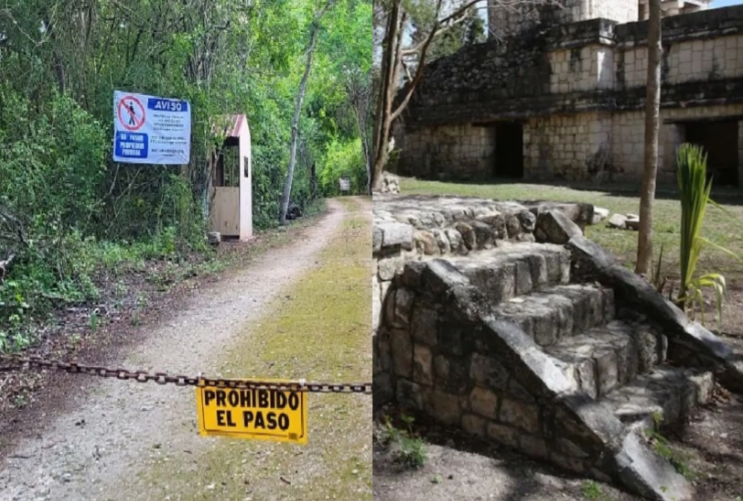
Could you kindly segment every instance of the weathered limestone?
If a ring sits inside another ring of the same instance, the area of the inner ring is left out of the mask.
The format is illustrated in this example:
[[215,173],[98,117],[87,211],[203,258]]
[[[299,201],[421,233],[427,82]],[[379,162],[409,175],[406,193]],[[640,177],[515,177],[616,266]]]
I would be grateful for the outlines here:
[[[569,0],[563,10],[550,5],[531,9],[526,17],[511,5],[506,10],[492,9],[491,41],[465,47],[453,55],[429,63],[403,118],[396,128],[397,144],[401,147],[400,174],[437,178],[482,179],[509,172],[509,165],[499,166],[497,123],[518,121],[522,136],[523,178],[531,180],[551,180],[640,181],[643,162],[643,112],[647,67],[647,43],[648,23],[641,18],[634,0],[591,1]],[[722,121],[738,122],[737,134],[731,127],[730,141],[738,140],[738,150],[742,152],[740,117],[743,112],[743,5],[667,17],[663,21],[663,38],[659,180],[673,181],[676,149],[691,133],[691,122]],[[738,183],[743,182],[743,156],[737,159]],[[678,12],[691,12],[686,6]]]
[[642,341],[632,336],[630,324],[614,321],[602,332],[577,330],[578,323],[586,327],[613,318],[613,296],[591,286],[556,286],[564,295],[548,294],[538,303],[561,305],[560,296],[584,304],[583,313],[588,319],[576,322],[545,350],[497,308],[493,309],[464,272],[458,270],[467,258],[458,258],[453,262],[437,260],[407,264],[405,271],[394,280],[390,290],[412,299],[412,330],[400,329],[394,319],[407,315],[407,305],[388,295],[386,313],[393,323],[384,322],[378,335],[393,357],[391,382],[397,403],[430,415],[444,424],[460,426],[472,434],[498,441],[537,459],[550,461],[569,470],[603,479],[612,478],[634,492],[655,499],[692,500],[692,491],[683,477],[649,447],[639,433],[656,412],[668,423],[684,418],[695,404],[710,398],[711,373],[667,368],[636,377],[639,370],[637,345]]
[[[664,425],[673,426],[684,421],[694,407],[709,400],[715,380],[743,393],[743,359],[706,329],[693,322],[637,275],[615,263],[611,255],[585,238],[574,220],[593,222],[594,210],[567,205],[564,211],[554,207],[447,197],[386,197],[375,208],[374,323],[374,406],[393,402],[480,437],[510,446],[529,456],[602,481],[614,481],[630,491],[650,499],[692,500],[694,488],[649,445],[644,433],[659,417]],[[521,238],[539,229],[553,242],[538,243]],[[560,224],[560,231],[544,231],[545,220]]]

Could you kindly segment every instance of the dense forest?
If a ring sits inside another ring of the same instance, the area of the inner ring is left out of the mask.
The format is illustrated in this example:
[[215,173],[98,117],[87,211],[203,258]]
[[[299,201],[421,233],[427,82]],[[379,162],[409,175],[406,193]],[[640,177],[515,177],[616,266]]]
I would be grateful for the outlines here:
[[[280,199],[290,162],[293,120],[303,77],[311,60],[296,136],[296,159],[290,201],[303,208],[314,197],[337,195],[339,176],[351,177],[354,192],[367,192],[370,140],[372,0],[0,0],[0,352],[19,349],[33,340],[23,327],[27,320],[61,304],[87,301],[99,294],[96,279],[102,269],[120,269],[121,264],[210,253],[206,240],[208,161],[217,143],[210,125],[214,116],[243,112],[249,118],[252,140],[254,226],[258,229],[279,225]],[[112,162],[114,90],[189,100],[192,111],[191,161],[187,166],[139,165]]]

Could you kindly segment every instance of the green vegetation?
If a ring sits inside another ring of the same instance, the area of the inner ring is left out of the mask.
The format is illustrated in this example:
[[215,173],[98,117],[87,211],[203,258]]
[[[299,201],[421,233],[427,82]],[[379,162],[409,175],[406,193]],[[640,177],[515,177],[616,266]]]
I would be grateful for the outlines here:
[[[14,256],[0,282],[0,352],[23,349],[34,341],[29,324],[49,311],[73,303],[84,304],[100,298],[102,281],[113,281],[131,273],[150,272],[152,261],[160,262],[157,287],[163,289],[215,257],[205,241],[209,179],[207,161],[218,143],[211,130],[213,116],[245,112],[251,127],[252,145],[254,226],[263,231],[278,224],[280,194],[286,176],[293,113],[314,14],[326,3],[320,0],[231,2],[224,0],[136,0],[125,2],[106,0],[8,0],[0,11],[0,262]],[[365,166],[359,138],[369,127],[368,113],[358,99],[370,85],[372,0],[336,0],[322,19],[301,118],[292,201],[308,212],[314,198],[335,194],[331,176],[342,173],[352,176],[357,191],[363,191]],[[151,166],[114,163],[111,159],[113,128],[112,106],[114,89],[190,100],[192,107],[192,158],[188,166]],[[91,318],[91,329],[99,323]]]
[[[700,147],[686,143],[678,149],[677,174],[681,206],[680,269],[680,288],[677,302],[687,310],[700,312],[704,324],[704,303],[703,288],[712,288],[715,293],[717,318],[719,324],[722,314],[722,304],[726,291],[725,277],[721,274],[712,272],[697,276],[696,269],[703,245],[711,243],[701,235],[706,209],[711,200],[712,179],[707,178],[706,156]],[[716,246],[720,250],[736,257],[735,255],[726,249]]]
[[603,495],[601,485],[596,482],[592,480],[587,480],[582,483],[581,490],[582,494],[586,499],[593,500],[597,500],[602,499]]
[[[382,427],[381,437],[383,443],[389,447],[394,447],[397,461],[406,466],[412,468],[418,468],[424,466],[427,460],[427,455],[423,439],[416,435],[413,429],[414,418],[403,413],[399,418],[404,422],[405,429],[396,428],[387,415],[385,418]],[[437,482],[434,478],[434,483],[440,483],[440,478]]]

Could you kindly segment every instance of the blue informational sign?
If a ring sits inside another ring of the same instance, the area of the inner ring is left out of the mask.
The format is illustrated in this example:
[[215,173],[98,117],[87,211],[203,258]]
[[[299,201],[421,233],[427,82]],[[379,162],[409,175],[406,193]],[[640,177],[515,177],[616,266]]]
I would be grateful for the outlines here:
[[113,160],[117,162],[146,164],[179,165],[188,164],[190,157],[191,116],[188,101],[115,91],[114,96],[114,127],[115,131]]

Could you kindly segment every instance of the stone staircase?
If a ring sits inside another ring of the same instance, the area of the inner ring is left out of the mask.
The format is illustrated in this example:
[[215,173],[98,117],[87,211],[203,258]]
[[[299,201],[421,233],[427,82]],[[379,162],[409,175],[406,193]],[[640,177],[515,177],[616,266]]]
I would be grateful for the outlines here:
[[593,399],[606,403],[620,421],[629,426],[651,426],[658,420],[669,427],[681,423],[695,406],[709,402],[714,378],[710,370],[671,366],[666,359],[668,340],[661,330],[629,309],[617,307],[613,289],[596,283],[570,283],[571,252],[563,246],[548,244],[517,244],[497,251],[472,253],[466,258],[453,258],[447,260],[481,292],[491,306],[494,317],[517,325],[559,368],[575,390],[582,390]]
[[692,501],[694,487],[655,449],[649,429],[683,424],[694,407],[710,400],[714,382],[743,394],[743,357],[656,292],[644,279],[616,263],[612,255],[583,236],[582,228],[593,218],[593,207],[577,204],[517,203],[450,197],[375,197],[373,295],[374,403],[376,411],[390,403],[427,415],[441,423],[502,444],[579,474],[618,484],[642,497],[667,501]]

